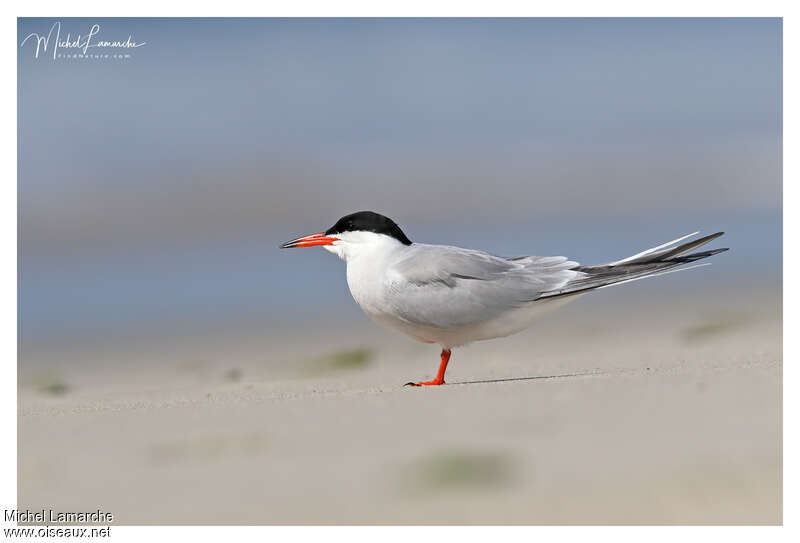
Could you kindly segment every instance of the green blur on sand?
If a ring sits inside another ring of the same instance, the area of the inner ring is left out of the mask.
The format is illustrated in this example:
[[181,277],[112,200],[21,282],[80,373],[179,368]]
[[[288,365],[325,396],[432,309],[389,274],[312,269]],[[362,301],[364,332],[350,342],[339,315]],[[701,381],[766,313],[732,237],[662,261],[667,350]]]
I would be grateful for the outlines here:
[[649,296],[645,287],[631,286],[627,297],[607,289],[570,305],[525,333],[456,350],[447,373],[448,387],[403,389],[402,383],[431,376],[438,363],[438,350],[381,329],[366,319],[305,333],[198,339],[177,344],[141,345],[116,351],[71,353],[71,360],[40,360],[22,367],[19,394],[19,508],[112,512],[120,524],[778,524],[782,519],[780,300],[775,292],[676,292],[668,299]]

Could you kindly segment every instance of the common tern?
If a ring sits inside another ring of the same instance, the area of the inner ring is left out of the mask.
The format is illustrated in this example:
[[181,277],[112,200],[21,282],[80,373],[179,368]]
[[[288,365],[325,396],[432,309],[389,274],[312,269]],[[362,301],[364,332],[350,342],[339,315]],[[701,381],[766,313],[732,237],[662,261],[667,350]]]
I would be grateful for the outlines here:
[[727,250],[723,248],[693,253],[691,251],[724,234],[719,232],[680,244],[698,231],[623,259],[601,265],[583,266],[563,256],[503,258],[481,251],[456,247],[412,242],[392,219],[371,211],[362,211],[342,217],[326,231],[297,238],[282,244],[280,248],[321,246],[346,261],[347,282],[353,298],[366,314],[378,323],[406,334],[417,341],[441,345],[441,362],[434,380],[406,383],[413,386],[442,385],[452,349],[472,342],[508,336],[526,329],[543,313],[561,306],[590,291],[618,284],[706,265],[692,263]]

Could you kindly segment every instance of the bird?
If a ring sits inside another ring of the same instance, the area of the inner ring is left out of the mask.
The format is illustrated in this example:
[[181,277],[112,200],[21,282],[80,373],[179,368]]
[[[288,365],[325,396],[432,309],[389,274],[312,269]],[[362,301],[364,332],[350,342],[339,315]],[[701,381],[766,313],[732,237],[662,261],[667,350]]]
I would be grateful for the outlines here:
[[689,241],[684,241],[700,233],[695,232],[620,260],[598,265],[584,266],[563,256],[524,256],[508,258],[473,249],[412,242],[393,219],[372,211],[360,211],[342,217],[326,231],[300,237],[281,244],[280,249],[320,246],[346,261],[346,278],[352,297],[368,316],[381,325],[403,333],[418,341],[441,346],[440,364],[435,378],[429,381],[407,382],[408,386],[433,386],[445,384],[445,374],[453,349],[475,342],[508,336],[526,329],[544,313],[558,308],[592,291],[641,279],[707,265],[693,263],[727,250],[722,248],[698,252],[690,252],[723,235],[719,232]]

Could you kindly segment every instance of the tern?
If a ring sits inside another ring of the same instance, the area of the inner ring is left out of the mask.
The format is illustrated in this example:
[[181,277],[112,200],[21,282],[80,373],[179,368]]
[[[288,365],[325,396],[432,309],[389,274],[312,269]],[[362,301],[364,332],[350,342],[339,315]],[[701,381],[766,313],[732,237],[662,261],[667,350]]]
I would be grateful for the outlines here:
[[352,296],[365,313],[379,324],[404,333],[416,340],[441,346],[441,361],[434,380],[406,383],[413,386],[442,385],[452,349],[472,342],[508,336],[526,329],[543,313],[559,307],[591,291],[640,279],[707,265],[692,263],[727,250],[723,248],[689,253],[724,234],[719,232],[683,243],[679,243],[700,233],[695,232],[620,260],[599,265],[583,266],[563,256],[527,256],[504,258],[477,250],[412,242],[395,222],[387,217],[371,211],[361,211],[343,217],[325,231],[297,238],[282,244],[279,248],[288,248],[320,246],[345,260],[347,281]]

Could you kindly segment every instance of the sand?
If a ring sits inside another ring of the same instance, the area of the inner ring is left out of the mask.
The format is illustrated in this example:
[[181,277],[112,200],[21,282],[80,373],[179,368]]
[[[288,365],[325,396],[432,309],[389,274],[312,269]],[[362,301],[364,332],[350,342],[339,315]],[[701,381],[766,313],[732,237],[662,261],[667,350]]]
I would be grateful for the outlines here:
[[382,330],[365,318],[315,329],[314,335],[269,331],[259,335],[185,338],[181,342],[41,357],[21,364],[19,396],[19,508],[113,512],[118,524],[777,524],[782,522],[780,301],[776,294],[721,292],[698,299],[697,293],[680,293],[657,300],[632,287],[628,296],[592,295],[543,320],[540,326],[507,339],[479,343],[454,352],[445,387],[404,389],[403,382],[432,377],[438,363],[438,350]]

